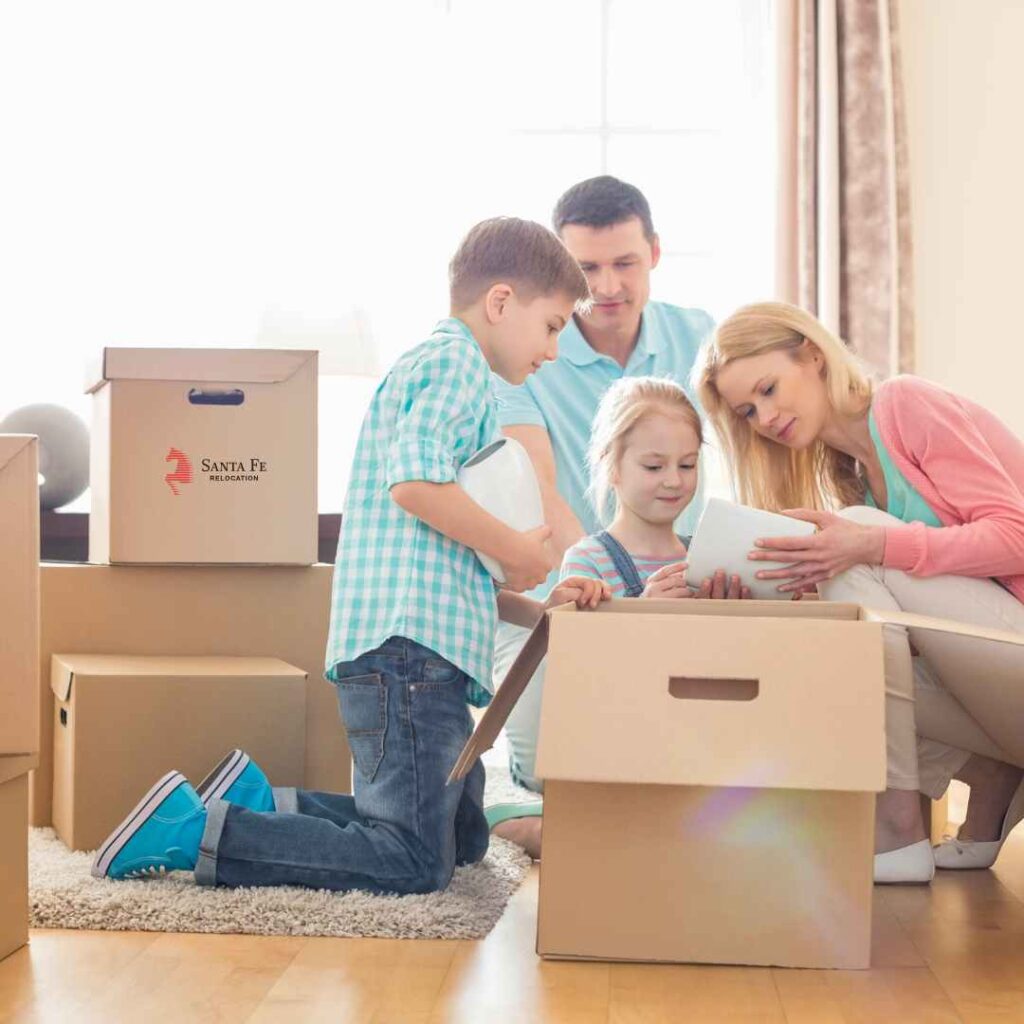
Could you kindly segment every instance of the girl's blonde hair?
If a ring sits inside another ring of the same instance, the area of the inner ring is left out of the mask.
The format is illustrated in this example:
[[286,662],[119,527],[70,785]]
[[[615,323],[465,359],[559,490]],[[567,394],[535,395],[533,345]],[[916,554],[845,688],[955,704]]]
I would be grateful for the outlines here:
[[703,443],[701,420],[683,387],[669,378],[647,377],[626,377],[615,381],[602,397],[593,422],[587,458],[590,478],[588,493],[598,517],[602,523],[609,521],[617,510],[617,500],[611,480],[624,450],[629,432],[649,412],[662,412],[677,416],[695,431],[699,444]]
[[841,415],[854,415],[863,411],[870,402],[874,384],[865,367],[849,348],[810,313],[784,302],[765,302],[742,307],[721,323],[705,349],[694,376],[702,406],[725,445],[742,503],[770,510],[802,507],[824,509],[862,503],[865,491],[854,458],[819,441],[804,450],[792,450],[757,433],[749,421],[737,415],[722,398],[716,385],[719,372],[733,361],[777,350],[787,351],[796,360],[805,339],[821,353],[824,361],[822,376],[830,404]]

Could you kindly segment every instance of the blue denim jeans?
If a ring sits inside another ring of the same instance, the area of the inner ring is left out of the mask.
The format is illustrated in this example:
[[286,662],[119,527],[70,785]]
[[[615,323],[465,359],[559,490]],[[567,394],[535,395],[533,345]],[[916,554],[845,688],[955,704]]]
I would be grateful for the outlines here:
[[466,700],[467,676],[427,647],[402,637],[392,637],[378,648],[334,669],[339,702],[354,760],[354,796],[289,789],[274,789],[276,812],[255,812],[219,800],[211,801],[195,874],[200,884],[235,886],[300,885],[333,890],[361,889],[373,892],[420,893],[446,888],[457,865],[479,862],[487,851],[489,833],[483,810],[484,768],[478,760],[465,780],[448,786],[445,781],[473,727]]

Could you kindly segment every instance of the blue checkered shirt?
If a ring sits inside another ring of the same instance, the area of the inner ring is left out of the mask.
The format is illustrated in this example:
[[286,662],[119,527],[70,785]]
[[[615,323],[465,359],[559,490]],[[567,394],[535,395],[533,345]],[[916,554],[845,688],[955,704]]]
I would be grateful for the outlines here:
[[352,661],[396,635],[429,647],[471,677],[466,700],[478,707],[489,702],[494,642],[497,614],[495,583],[472,551],[403,510],[390,498],[389,489],[402,481],[454,482],[458,468],[499,434],[489,366],[467,326],[455,317],[439,321],[429,339],[403,355],[378,387],[363,422],[354,458],[344,509],[333,582],[331,619],[326,658],[327,677],[338,663]]

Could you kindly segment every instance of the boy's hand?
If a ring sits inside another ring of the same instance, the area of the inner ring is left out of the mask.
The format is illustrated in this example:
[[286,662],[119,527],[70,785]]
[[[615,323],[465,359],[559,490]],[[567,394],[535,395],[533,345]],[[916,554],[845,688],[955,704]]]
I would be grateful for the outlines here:
[[520,534],[514,549],[508,556],[499,560],[506,576],[505,587],[515,592],[521,592],[532,589],[544,582],[553,567],[553,559],[547,542],[552,532],[550,527],[545,525]]
[[694,596],[686,584],[687,562],[678,562],[664,566],[649,577],[641,597],[661,599],[676,598],[688,598]]
[[603,601],[610,599],[612,591],[606,582],[588,577],[573,576],[562,580],[545,601],[545,608],[551,608],[574,601],[579,609],[595,608]]

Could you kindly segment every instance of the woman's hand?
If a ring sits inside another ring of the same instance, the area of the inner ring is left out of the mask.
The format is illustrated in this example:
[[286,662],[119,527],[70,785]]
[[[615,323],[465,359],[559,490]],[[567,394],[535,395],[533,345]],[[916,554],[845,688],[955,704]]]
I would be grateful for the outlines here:
[[658,599],[679,598],[689,598],[694,596],[686,582],[686,576],[687,562],[677,562],[662,567],[649,576],[641,597]]
[[606,582],[589,577],[571,576],[561,581],[552,591],[545,602],[545,608],[549,609],[561,604],[575,602],[579,609],[595,608],[603,601],[610,599],[611,595],[610,587]]
[[735,574],[728,578],[724,570],[718,569],[712,577],[705,578],[697,591],[692,593],[693,597],[700,599],[721,599],[734,600],[751,598],[751,592],[749,586],[743,585],[740,577]]
[[758,579],[777,579],[790,581],[778,587],[781,592],[802,592],[856,565],[881,565],[884,553],[885,532],[883,527],[857,524],[831,513],[802,509],[784,511],[785,515],[813,523],[819,528],[812,536],[763,538],[756,541],[757,549],[747,554],[750,560],[767,560],[790,563],[781,569],[763,570],[756,573]]

